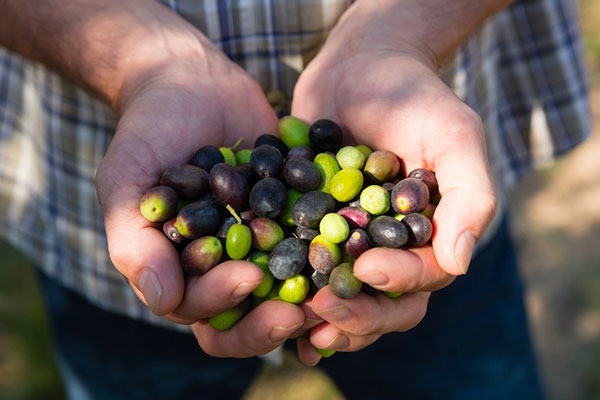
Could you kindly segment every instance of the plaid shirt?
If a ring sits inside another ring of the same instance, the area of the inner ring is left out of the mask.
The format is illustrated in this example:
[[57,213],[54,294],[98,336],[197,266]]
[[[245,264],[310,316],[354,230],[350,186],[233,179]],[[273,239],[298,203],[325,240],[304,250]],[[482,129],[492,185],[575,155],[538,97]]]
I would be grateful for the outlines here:
[[[115,130],[117,117],[106,104],[41,66],[0,48],[0,233],[30,257],[44,272],[82,295],[101,308],[162,325],[175,325],[152,314],[138,299],[109,259],[102,212],[97,200],[94,184],[95,173]],[[495,16],[473,35],[443,71],[443,77],[462,99],[480,114],[484,122],[487,137],[489,157],[499,190],[501,204],[503,190],[533,168],[548,162],[571,149],[590,133],[586,83],[576,5],[568,0],[533,0],[517,2]],[[254,1],[190,0],[169,0],[164,3],[195,25],[256,79],[266,93],[277,89],[290,97],[300,72],[317,51],[350,2],[345,0]]]

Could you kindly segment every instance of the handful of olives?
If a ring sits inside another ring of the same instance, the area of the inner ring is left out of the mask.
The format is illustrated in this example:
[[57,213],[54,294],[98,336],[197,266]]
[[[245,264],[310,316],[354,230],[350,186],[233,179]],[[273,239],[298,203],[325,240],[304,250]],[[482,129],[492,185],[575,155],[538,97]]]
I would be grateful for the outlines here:
[[[279,120],[279,137],[265,133],[256,140],[254,148],[235,151],[240,141],[230,148],[207,145],[199,149],[187,164],[175,166],[164,170],[159,185],[147,191],[141,198],[140,211],[149,221],[162,224],[162,230],[181,254],[181,265],[187,275],[202,275],[222,261],[246,259],[263,270],[263,281],[242,305],[211,318],[211,325],[216,329],[230,329],[250,308],[272,299],[299,303],[328,284],[335,295],[341,298],[352,298],[362,290],[372,295],[378,292],[353,276],[353,263],[362,253],[375,246],[394,248],[422,246],[429,242],[433,231],[431,219],[440,197],[434,172],[426,169],[417,169],[404,176],[399,158],[389,151],[373,151],[365,145],[342,147],[342,129],[334,122],[323,118],[310,126],[298,118],[288,116]],[[387,297],[398,297],[401,293],[383,292]]]

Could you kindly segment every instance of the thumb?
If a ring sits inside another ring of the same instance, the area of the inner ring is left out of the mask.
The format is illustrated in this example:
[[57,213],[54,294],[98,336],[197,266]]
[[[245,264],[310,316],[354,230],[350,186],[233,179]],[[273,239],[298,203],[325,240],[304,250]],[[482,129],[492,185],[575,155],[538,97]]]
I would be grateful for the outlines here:
[[[124,275],[135,289],[138,296],[156,315],[166,315],[177,307],[182,300],[184,288],[184,276],[179,263],[179,256],[175,248],[156,223],[149,222],[141,215],[139,207],[140,198],[146,190],[158,184],[160,174],[157,167],[153,168],[142,159],[148,152],[143,143],[134,143],[133,136],[113,144],[99,167],[96,177],[97,194],[104,212],[104,219],[110,257],[116,269]],[[148,165],[142,169],[140,165]]]
[[453,275],[466,274],[475,245],[497,212],[497,198],[490,168],[488,163],[482,124],[476,113],[465,107],[461,112],[454,113],[446,125],[451,130],[436,138],[436,143],[429,148],[439,150],[434,155],[434,166],[441,196],[441,200],[435,211],[433,220],[435,233],[432,240],[435,257],[442,269]]
[[[110,257],[116,269],[126,277],[140,298],[156,315],[165,315],[175,310],[182,300],[184,291],[184,276],[177,251],[156,223],[151,223],[143,217],[140,211],[140,200],[145,191],[159,184],[161,174],[165,168],[185,162],[202,143],[202,136],[196,132],[199,125],[208,131],[220,133],[222,122],[212,113],[197,113],[188,118],[181,118],[187,99],[171,95],[167,92],[155,91],[146,96],[143,92],[131,103],[121,117],[116,133],[96,173],[96,187],[99,201],[102,207]],[[210,138],[212,144],[221,145],[222,135],[214,134]]]

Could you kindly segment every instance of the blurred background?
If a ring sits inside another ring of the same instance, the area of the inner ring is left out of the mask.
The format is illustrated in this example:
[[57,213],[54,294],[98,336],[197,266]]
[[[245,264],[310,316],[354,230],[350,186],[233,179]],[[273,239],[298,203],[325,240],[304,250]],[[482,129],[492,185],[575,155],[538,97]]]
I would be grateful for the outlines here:
[[[513,229],[518,245],[523,276],[527,290],[526,302],[529,310],[533,335],[549,399],[600,399],[600,0],[581,0],[582,25],[592,86],[591,101],[596,127],[592,138],[554,165],[527,177],[510,196],[510,210],[513,216]],[[64,395],[54,361],[45,313],[31,267],[25,258],[0,240],[0,400],[63,399]],[[300,365],[292,354],[286,354],[284,365],[280,368],[265,366],[261,374],[246,394],[246,399],[342,399],[340,393],[326,376],[317,368],[307,368]]]

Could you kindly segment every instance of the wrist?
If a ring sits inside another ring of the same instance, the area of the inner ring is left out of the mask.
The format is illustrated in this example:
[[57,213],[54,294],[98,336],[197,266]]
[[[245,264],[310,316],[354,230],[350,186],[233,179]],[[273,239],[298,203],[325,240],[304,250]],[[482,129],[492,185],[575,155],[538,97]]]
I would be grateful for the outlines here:
[[73,80],[104,98],[116,108],[120,108],[121,92],[142,76],[146,76],[171,60],[187,58],[194,61],[194,67],[202,69],[202,60],[205,46],[210,46],[210,42],[182,18],[157,1],[135,0],[124,0],[117,2],[110,0],[81,0],[73,3],[67,0],[27,2],[16,0],[7,0],[3,6],[3,15],[0,19],[0,45],[42,64]]
[[508,4],[511,0],[460,0],[449,2],[445,0],[424,0],[415,2],[411,0],[383,0],[377,1],[359,0],[346,12],[330,36],[330,42],[338,42],[336,46],[345,48],[344,53],[373,52],[392,54],[396,53],[413,56],[436,71],[466,38],[486,19]]
[[112,68],[99,67],[96,74],[83,77],[83,81],[108,100],[120,114],[138,91],[152,84],[159,84],[168,78],[171,82],[184,84],[192,75],[199,76],[210,70],[208,52],[217,52],[212,43],[191,25],[167,8],[157,2],[144,2],[134,11],[135,17],[124,35],[118,39],[114,48],[107,48],[97,51],[107,53],[111,60]]

